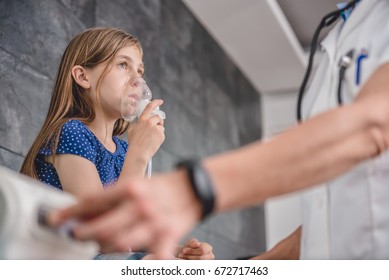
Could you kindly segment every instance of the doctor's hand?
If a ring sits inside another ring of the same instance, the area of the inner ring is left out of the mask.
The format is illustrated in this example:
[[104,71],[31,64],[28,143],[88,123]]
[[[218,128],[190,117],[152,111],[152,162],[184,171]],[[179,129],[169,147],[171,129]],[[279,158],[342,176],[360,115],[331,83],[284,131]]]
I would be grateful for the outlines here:
[[295,231],[275,245],[275,246],[268,251],[250,259],[252,260],[296,260],[300,258],[300,252],[301,236],[302,226],[299,226]]
[[184,246],[179,248],[177,255],[178,258],[190,260],[213,260],[215,257],[212,250],[213,250],[212,246],[210,244],[203,242],[199,242],[196,238],[195,240],[194,238],[187,241]]
[[158,258],[169,258],[175,253],[176,245],[180,239],[192,228],[201,216],[201,207],[190,187],[184,171],[177,171],[161,175],[157,175],[151,179],[140,179],[126,182],[126,184],[118,185],[100,193],[94,193],[80,200],[73,206],[50,214],[48,220],[51,225],[57,226],[72,218],[80,222],[73,228],[74,239],[82,240],[96,240],[100,245],[102,252],[126,252],[131,248],[135,251],[146,247],[150,251],[155,253]]

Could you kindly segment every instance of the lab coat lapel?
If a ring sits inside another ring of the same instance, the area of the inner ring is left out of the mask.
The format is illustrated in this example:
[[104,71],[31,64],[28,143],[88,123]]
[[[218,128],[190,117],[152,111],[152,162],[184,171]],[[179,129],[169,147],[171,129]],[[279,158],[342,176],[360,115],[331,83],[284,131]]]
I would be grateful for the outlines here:
[[350,16],[347,20],[342,29],[340,32],[338,43],[337,47],[340,47],[344,41],[353,30],[358,27],[359,24],[361,24],[371,11],[376,3],[381,0],[362,0],[355,8],[352,12]]
[[336,51],[337,44],[336,43],[343,24],[343,22],[339,22],[328,34],[322,42],[321,41],[321,46],[324,51],[328,54],[330,62],[331,61],[332,61],[335,55]]

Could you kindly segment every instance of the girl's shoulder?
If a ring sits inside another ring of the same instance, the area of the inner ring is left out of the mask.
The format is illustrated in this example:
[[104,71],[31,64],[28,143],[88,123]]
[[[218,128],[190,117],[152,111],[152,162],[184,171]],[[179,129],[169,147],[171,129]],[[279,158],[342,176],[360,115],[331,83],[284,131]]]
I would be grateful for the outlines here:
[[91,149],[96,149],[99,145],[98,139],[96,137],[84,123],[79,120],[73,120],[68,120],[63,126],[61,130],[59,141],[59,145],[65,144],[69,145],[73,145],[80,146],[78,145],[86,146]]
[[[58,142],[55,144],[56,150],[55,154],[73,154],[80,155],[89,159],[95,161],[96,155],[99,148],[98,142],[94,136],[84,123],[79,120],[68,120],[63,125],[59,134]],[[54,144],[55,139],[53,137],[49,145],[40,149],[39,154],[45,155],[49,155],[53,154],[53,150]]]
[[86,127],[86,125],[84,123],[77,119],[70,119],[65,122],[62,128],[63,129],[85,129]]
[[68,120],[63,126],[61,132],[61,136],[69,136],[73,137],[77,136],[77,138],[82,137],[93,138],[93,134],[85,124],[79,120],[73,119],[72,120]]

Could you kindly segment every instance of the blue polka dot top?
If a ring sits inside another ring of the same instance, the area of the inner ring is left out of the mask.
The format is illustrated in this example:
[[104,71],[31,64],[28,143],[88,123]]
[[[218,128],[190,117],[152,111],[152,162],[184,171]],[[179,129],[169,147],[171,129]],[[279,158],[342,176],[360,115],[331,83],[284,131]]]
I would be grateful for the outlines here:
[[[116,145],[116,151],[112,153],[106,149],[103,145],[87,126],[78,120],[69,120],[63,125],[56,150],[57,155],[64,154],[71,154],[80,156],[90,161],[95,165],[102,183],[105,188],[117,180],[121,172],[128,146],[126,142],[116,137],[112,137]],[[40,180],[49,185],[61,189],[62,187],[58,175],[53,165],[45,160],[45,156],[52,155],[52,150],[48,147],[40,149],[35,160],[38,176]]]

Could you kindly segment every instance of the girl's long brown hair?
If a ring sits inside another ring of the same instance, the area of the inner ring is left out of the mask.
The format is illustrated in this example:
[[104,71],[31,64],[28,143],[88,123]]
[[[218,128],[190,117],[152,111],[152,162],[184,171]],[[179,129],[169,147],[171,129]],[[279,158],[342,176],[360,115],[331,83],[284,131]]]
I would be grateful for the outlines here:
[[[133,36],[121,30],[112,28],[93,28],[80,33],[71,40],[62,57],[52,92],[52,97],[46,119],[41,130],[32,145],[25,159],[21,168],[21,173],[28,175],[34,178],[38,178],[35,163],[35,159],[40,149],[49,145],[55,157],[60,132],[64,123],[70,119],[77,119],[87,124],[93,121],[95,117],[95,112],[91,97],[72,79],[71,70],[76,64],[88,68],[92,68],[104,62],[108,62],[106,67],[98,81],[97,86],[97,93],[99,88],[101,81],[107,71],[109,64],[120,49],[127,46],[135,46],[142,52],[140,42]],[[119,135],[125,132],[129,124],[122,119],[118,119],[115,124],[113,135]]]

